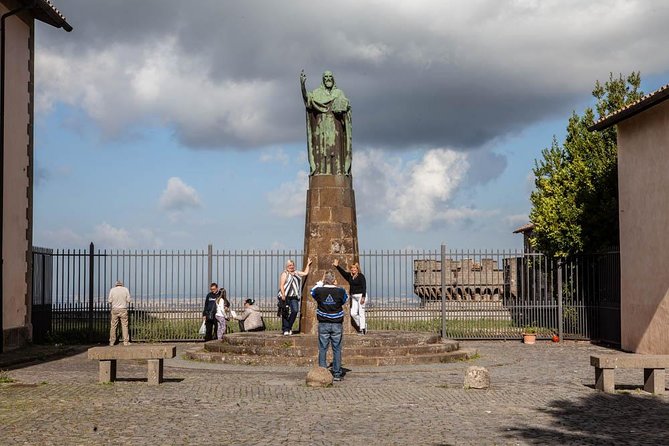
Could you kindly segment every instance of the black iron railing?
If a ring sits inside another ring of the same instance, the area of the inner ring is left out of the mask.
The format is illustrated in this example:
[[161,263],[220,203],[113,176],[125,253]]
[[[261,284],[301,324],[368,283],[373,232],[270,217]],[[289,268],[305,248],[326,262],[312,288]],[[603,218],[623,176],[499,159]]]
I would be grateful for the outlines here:
[[[516,251],[450,250],[437,250],[385,250],[360,252],[360,264],[368,285],[367,319],[369,330],[406,330],[438,332],[455,339],[515,339],[528,327],[536,328],[541,338],[556,334],[565,339],[594,339],[619,343],[620,272],[617,252],[553,259],[541,254]],[[254,298],[261,309],[269,329],[280,330],[280,322],[275,313],[275,298],[278,288],[278,278],[288,259],[295,259],[299,267],[303,254],[299,250],[267,251],[219,251],[210,246],[205,250],[171,251],[127,250],[95,250],[92,244],[88,250],[53,250],[35,248],[33,252],[33,325],[35,341],[96,342],[108,339],[109,313],[107,293],[117,279],[122,280],[133,295],[130,330],[133,340],[197,340],[204,298],[210,282],[217,282],[226,289],[233,308],[240,309],[245,298]]]

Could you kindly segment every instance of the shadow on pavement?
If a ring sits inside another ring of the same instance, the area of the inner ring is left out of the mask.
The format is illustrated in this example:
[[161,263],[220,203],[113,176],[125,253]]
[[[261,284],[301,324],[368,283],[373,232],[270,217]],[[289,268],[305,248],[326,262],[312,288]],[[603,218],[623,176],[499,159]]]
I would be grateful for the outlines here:
[[[148,382],[147,378],[120,378],[118,377],[114,380],[117,382],[144,382],[144,383]],[[184,381],[184,378],[163,378],[162,381],[164,383],[171,383],[169,382],[178,383]]]
[[547,414],[552,418],[551,427],[539,427],[530,425],[506,426],[505,434],[508,438],[523,439],[531,444],[552,445],[577,444],[639,444],[658,445],[667,444],[669,437],[669,399],[642,393],[632,394],[621,393],[613,394],[598,393],[575,400],[555,400],[546,407],[539,409],[537,416],[544,418]]
[[76,355],[86,351],[90,347],[83,345],[43,345],[33,344],[20,349],[4,352],[0,356],[0,370],[14,370],[42,363],[45,363],[66,357]]

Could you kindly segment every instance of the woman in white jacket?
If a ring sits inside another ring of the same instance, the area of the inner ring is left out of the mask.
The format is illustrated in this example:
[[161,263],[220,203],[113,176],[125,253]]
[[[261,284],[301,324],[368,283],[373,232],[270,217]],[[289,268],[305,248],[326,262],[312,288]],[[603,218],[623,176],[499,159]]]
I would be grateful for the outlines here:
[[259,331],[265,331],[265,325],[262,316],[258,307],[255,303],[254,300],[249,298],[245,300],[244,307],[244,311],[240,314],[233,312],[232,317],[239,321],[240,332]]

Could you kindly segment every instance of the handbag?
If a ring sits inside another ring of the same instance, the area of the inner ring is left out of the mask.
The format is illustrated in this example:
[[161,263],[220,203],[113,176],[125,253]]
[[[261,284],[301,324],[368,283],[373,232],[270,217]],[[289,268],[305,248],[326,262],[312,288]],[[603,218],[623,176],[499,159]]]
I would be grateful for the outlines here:
[[280,317],[286,319],[288,318],[290,310],[289,307],[287,300],[286,301],[282,300],[280,289],[277,295],[277,317]]
[[206,325],[205,321],[203,321],[200,327],[199,331],[199,335],[204,336],[206,333]]

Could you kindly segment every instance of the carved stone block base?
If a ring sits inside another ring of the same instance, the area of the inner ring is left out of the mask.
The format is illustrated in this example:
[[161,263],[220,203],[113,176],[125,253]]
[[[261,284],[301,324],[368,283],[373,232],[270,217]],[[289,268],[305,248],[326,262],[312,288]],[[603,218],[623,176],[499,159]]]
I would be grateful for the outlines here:
[[[345,268],[347,263],[358,262],[358,245],[355,200],[351,177],[343,175],[316,175],[310,177],[307,195],[304,250],[305,258],[312,258],[311,272],[306,280],[301,307],[300,324],[300,333],[316,334],[318,322],[315,315],[316,305],[309,293],[314,284],[321,279],[325,271],[330,270],[335,272],[338,284],[349,290],[348,284],[331,265],[335,259],[339,259],[340,265]],[[345,308],[344,333],[350,333],[354,331],[349,318],[349,304]]]

